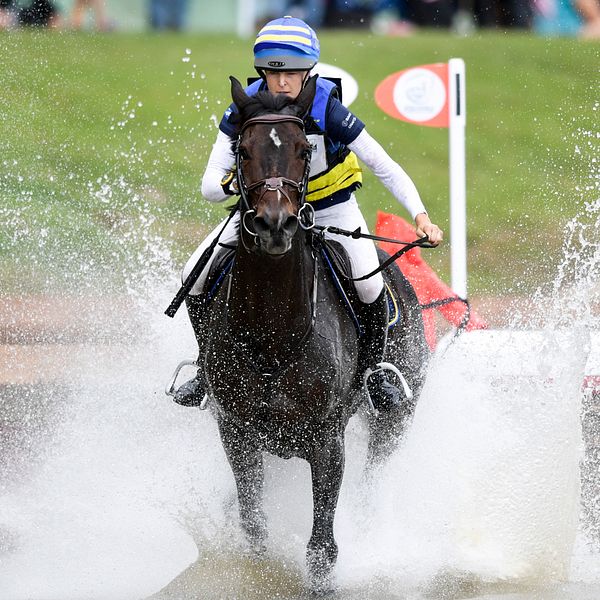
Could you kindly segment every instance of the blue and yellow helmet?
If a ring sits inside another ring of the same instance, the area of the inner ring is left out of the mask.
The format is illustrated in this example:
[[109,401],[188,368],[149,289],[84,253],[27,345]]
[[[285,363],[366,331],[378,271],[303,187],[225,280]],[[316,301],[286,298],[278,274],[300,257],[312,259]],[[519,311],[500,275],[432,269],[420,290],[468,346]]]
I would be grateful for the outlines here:
[[254,46],[254,65],[257,70],[286,71],[309,71],[315,66],[319,59],[320,53],[320,46],[315,31],[302,20],[288,16],[270,21],[259,31]]

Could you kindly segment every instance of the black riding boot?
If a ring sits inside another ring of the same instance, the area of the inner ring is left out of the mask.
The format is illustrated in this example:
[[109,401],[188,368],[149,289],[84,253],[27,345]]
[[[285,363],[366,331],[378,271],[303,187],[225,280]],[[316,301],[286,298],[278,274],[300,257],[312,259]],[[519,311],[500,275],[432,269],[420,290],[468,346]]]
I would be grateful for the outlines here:
[[[360,341],[359,360],[359,365],[362,374],[367,368],[378,369],[376,365],[384,359],[389,319],[388,303],[385,288],[378,298],[372,304],[362,304],[359,315],[361,324],[363,328],[363,335]],[[367,386],[373,405],[377,410],[384,411],[403,408],[406,398],[403,392],[387,380],[386,371],[380,369],[371,374],[367,381]]]
[[[198,406],[201,404],[206,392],[206,385],[203,368],[199,366],[196,376],[179,387],[173,397],[174,401],[183,406],[189,407]],[[205,312],[204,299],[204,295],[188,295],[185,300],[188,313],[199,347],[199,356],[198,363],[200,364],[202,357],[205,341],[205,337],[203,317]]]

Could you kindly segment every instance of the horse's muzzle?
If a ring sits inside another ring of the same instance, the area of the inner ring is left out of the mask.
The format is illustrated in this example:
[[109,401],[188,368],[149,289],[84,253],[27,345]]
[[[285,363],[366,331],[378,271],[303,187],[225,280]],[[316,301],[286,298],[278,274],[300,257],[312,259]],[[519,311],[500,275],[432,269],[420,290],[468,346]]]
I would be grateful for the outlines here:
[[261,250],[270,255],[276,256],[286,254],[291,248],[293,238],[298,228],[299,221],[297,216],[284,210],[276,211],[270,211],[266,210],[260,212],[253,220],[253,225],[260,242]]

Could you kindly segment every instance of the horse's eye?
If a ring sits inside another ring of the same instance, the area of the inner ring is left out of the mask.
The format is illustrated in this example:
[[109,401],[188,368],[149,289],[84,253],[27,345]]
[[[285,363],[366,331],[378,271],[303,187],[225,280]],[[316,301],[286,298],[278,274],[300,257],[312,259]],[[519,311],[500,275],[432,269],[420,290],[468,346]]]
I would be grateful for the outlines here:
[[241,159],[246,160],[250,158],[250,157],[246,149],[244,148],[239,148],[239,152],[238,150]]

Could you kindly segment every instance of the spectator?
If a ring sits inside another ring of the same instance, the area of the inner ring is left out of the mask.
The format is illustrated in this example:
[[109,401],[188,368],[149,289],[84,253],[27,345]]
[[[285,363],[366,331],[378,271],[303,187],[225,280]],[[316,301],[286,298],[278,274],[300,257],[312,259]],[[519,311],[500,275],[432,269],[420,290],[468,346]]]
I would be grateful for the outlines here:
[[88,10],[93,16],[96,28],[101,31],[105,31],[109,29],[109,25],[106,16],[104,4],[104,0],[75,0],[74,3],[71,15],[71,24],[73,28],[79,30],[83,26],[86,13]]
[[375,5],[375,13],[372,26],[373,32],[396,36],[410,35],[414,30],[414,26],[429,27],[447,27],[451,25],[453,15],[455,11],[454,0],[379,0]]
[[600,38],[600,6],[597,0],[536,0],[534,26],[537,33],[549,36],[574,36],[578,35],[583,38]]
[[16,20],[16,11],[14,3],[14,0],[0,0],[0,31],[10,28],[15,24]]
[[184,28],[185,15],[187,7],[187,0],[150,0],[149,9],[150,7],[150,23],[152,28],[158,30],[167,30],[179,31]]
[[583,24],[578,33],[582,38],[595,39],[600,38],[600,4],[598,0],[575,0],[574,3],[579,13],[583,19]]
[[17,21],[21,26],[38,27],[49,27],[54,28],[60,26],[60,16],[55,4],[50,0],[33,0],[29,6],[18,11],[17,17]]
[[385,35],[395,37],[400,37],[410,35],[415,32],[415,26],[407,18],[407,4],[406,0],[381,0],[376,6],[371,24],[371,30],[378,35]]

